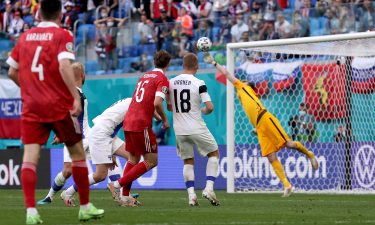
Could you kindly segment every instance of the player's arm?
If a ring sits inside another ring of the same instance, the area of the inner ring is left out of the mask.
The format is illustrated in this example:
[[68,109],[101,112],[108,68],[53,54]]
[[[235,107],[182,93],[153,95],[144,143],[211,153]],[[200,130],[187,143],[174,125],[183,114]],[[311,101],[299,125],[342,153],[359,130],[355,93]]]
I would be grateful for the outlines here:
[[210,114],[213,111],[214,107],[214,106],[208,93],[207,88],[207,87],[203,81],[202,82],[199,87],[199,94],[203,103],[205,104],[205,107],[201,108],[201,112],[206,115]]
[[169,82],[166,77],[165,77],[158,81],[157,88],[155,96],[154,103],[155,110],[160,117],[163,122],[163,125],[164,129],[168,129],[170,126],[166,115],[164,110],[163,101],[164,99],[168,98],[168,92]]
[[164,99],[162,97],[158,96],[156,96],[154,101],[154,105],[156,113],[158,114],[163,122],[164,129],[168,129],[169,127],[169,123],[166,115],[164,111],[163,102]]
[[20,86],[19,83],[19,76],[18,69],[11,67],[10,66],[8,73],[9,78],[15,83],[19,86]]
[[225,76],[233,85],[238,79],[233,76],[228,70],[221,65],[219,64],[215,61],[214,60],[211,55],[207,52],[204,56],[204,61],[209,64],[213,64],[219,72]]
[[69,59],[61,59],[59,62],[59,70],[63,80],[72,96],[74,97],[74,101],[73,108],[71,112],[73,116],[78,116],[81,112],[82,110],[80,97],[75,86],[74,77],[74,73]]
[[167,109],[168,111],[172,111],[173,110],[171,102],[171,98],[170,94],[167,94],[166,97]]

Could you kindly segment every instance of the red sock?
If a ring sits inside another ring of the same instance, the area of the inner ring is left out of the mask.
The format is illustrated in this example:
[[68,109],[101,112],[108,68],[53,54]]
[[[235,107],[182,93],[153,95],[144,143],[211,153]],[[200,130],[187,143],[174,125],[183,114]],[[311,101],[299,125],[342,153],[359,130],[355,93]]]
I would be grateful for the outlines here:
[[[123,190],[122,195],[124,196],[128,196],[132,185],[132,182],[128,183],[127,185],[123,186]],[[123,173],[123,177],[125,177],[125,174],[129,172],[135,165],[136,164],[131,163],[133,162],[127,161],[126,166]]]
[[35,193],[37,177],[36,176],[36,165],[30,162],[25,162],[22,164],[21,175],[21,180],[24,197],[26,208],[35,208]]
[[[124,187],[138,178],[148,171],[148,166],[146,161],[142,161],[144,162],[139,163],[133,167],[130,171],[124,174],[123,177],[118,180],[119,184]],[[124,196],[128,196],[130,191],[129,189],[127,193],[123,193]]]
[[86,162],[85,160],[80,160],[76,161],[72,161],[72,172],[74,181],[78,188],[78,190],[80,201],[80,205],[85,205],[89,203],[89,188],[88,171],[87,167]]

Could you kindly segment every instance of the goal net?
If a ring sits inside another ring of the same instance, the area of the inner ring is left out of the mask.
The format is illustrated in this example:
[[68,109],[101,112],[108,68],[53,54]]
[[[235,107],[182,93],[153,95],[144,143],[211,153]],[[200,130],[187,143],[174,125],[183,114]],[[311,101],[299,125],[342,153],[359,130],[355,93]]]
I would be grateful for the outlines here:
[[[255,90],[264,106],[278,119],[290,138],[300,141],[316,155],[320,166],[318,170],[313,170],[307,157],[294,150],[284,148],[277,153],[289,180],[299,191],[338,192],[375,192],[375,47],[375,32],[303,38],[227,44],[228,70],[241,80],[246,80],[254,84]],[[227,192],[273,191],[281,191],[283,187],[266,157],[262,157],[257,136],[237,97],[236,91],[232,84],[227,85],[227,153],[228,163]]]

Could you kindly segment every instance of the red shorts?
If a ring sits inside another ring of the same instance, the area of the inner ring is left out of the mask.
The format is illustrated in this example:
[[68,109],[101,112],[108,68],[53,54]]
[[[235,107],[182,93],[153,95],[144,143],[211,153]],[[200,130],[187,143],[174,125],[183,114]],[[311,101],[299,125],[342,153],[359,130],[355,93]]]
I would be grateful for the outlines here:
[[157,153],[158,149],[157,143],[156,141],[156,137],[152,130],[153,129],[145,129],[144,132],[135,132],[125,131],[125,135],[126,151],[138,156],[140,155],[144,155],[148,153]]
[[22,140],[23,144],[38,144],[42,145],[46,143],[49,137],[51,131],[52,129],[55,133],[66,146],[71,146],[77,143],[82,140],[82,132],[77,118],[73,117],[68,113],[65,118],[59,121],[51,122],[41,122],[29,121],[21,120],[21,130]]

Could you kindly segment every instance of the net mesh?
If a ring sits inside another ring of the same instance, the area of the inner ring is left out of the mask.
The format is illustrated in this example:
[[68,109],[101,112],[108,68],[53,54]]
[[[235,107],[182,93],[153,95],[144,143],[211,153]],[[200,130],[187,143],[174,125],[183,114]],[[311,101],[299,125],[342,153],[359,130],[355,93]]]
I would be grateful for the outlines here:
[[[254,84],[255,90],[266,109],[278,118],[282,126],[291,139],[301,141],[305,146],[315,153],[320,166],[318,170],[314,171],[308,158],[304,155],[292,149],[282,149],[277,154],[284,168],[289,181],[299,190],[312,191],[342,191],[350,190],[371,192],[375,191],[375,83],[375,52],[371,48],[375,39],[362,39],[332,42],[251,48],[238,49],[234,51],[235,59],[235,76],[242,80],[246,80]],[[262,157],[257,136],[235,93],[234,100],[234,127],[235,157],[234,186],[235,192],[281,190],[283,187],[266,157]]]

